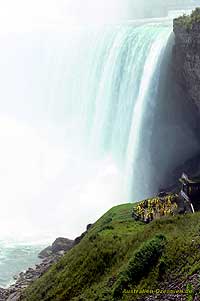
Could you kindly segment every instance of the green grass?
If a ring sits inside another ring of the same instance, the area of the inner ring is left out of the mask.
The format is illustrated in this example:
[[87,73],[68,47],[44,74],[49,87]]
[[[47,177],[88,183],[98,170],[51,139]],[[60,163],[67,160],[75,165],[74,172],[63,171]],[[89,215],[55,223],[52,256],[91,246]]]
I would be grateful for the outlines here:
[[23,301],[51,301],[83,300],[92,301],[97,300],[101,301],[118,300],[126,300],[126,296],[121,295],[122,290],[127,288],[150,289],[159,287],[159,283],[171,279],[184,279],[190,275],[200,270],[200,213],[164,218],[154,221],[147,225],[140,222],[136,222],[131,218],[132,204],[126,204],[115,207],[110,210],[95,223],[81,242],[71,250],[55,265],[42,277],[38,280],[25,291],[24,297]]

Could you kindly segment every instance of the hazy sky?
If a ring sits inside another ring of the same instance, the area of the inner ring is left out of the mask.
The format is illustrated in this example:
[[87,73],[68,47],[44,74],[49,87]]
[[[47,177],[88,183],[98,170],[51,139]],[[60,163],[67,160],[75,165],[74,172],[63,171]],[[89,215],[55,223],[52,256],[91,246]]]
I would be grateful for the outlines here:
[[23,29],[24,30],[36,27],[42,25],[50,25],[60,23],[75,23],[86,20],[92,22],[96,22],[112,20],[120,15],[124,15],[123,8],[124,10],[125,5],[124,1],[108,0],[85,0],[83,6],[83,1],[77,0],[8,0],[0,0],[0,31]]
[[23,30],[23,31],[44,26],[48,26],[56,24],[69,24],[90,23],[112,22],[121,18],[131,18],[134,16],[142,17],[145,10],[145,16],[149,14],[153,16],[156,12],[156,9],[167,3],[160,0],[153,0],[149,1],[143,0],[71,0],[0,0],[0,31],[14,31]]

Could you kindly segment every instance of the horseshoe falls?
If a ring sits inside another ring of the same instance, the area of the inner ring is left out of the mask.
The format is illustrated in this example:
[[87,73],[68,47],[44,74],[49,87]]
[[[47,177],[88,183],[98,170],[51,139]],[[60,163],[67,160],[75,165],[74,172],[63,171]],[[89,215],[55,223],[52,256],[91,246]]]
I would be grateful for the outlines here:
[[[172,42],[170,38],[172,27],[165,22],[134,24],[130,23],[93,28],[86,28],[70,30],[48,30],[19,33],[0,34],[0,78],[1,82],[0,95],[0,176],[1,180],[0,191],[1,208],[0,213],[0,285],[6,285],[11,279],[13,275],[35,262],[42,238],[50,241],[58,236],[73,237],[80,234],[89,222],[93,222],[112,206],[122,203],[137,201],[158,192],[159,188],[155,183],[152,170],[151,147],[156,109],[160,101],[159,90],[163,83],[162,66],[168,64]],[[13,262],[13,254],[20,253],[25,257],[22,263],[20,254]]]

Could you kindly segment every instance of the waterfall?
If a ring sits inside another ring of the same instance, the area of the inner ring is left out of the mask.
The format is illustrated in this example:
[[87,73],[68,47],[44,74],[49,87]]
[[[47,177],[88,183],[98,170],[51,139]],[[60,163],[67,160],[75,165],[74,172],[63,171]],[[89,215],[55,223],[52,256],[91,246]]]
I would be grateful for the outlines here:
[[[175,100],[167,90],[173,90],[168,72],[172,45],[171,34],[171,24],[161,20],[153,23],[138,22],[104,26],[67,29],[55,28],[22,33],[0,34],[0,78],[1,82],[0,95],[0,198],[1,202],[0,219],[0,262],[1,268],[0,285],[5,285],[10,281],[13,275],[35,262],[42,241],[52,241],[58,236],[73,238],[85,230],[85,225],[96,220],[107,210],[118,204],[139,200],[157,193],[167,169],[171,169],[199,149],[191,128],[185,121],[183,110],[183,100]],[[13,261],[13,254],[20,255]],[[185,113],[189,106],[185,105]]]
[[[143,73],[140,81],[138,94],[134,103],[134,107],[132,117],[130,134],[129,135],[129,140],[127,150],[127,168],[129,171],[127,177],[131,194],[135,200],[146,197],[151,194],[151,165],[149,156],[150,150],[150,142],[152,135],[153,127],[154,111],[155,105],[159,102],[158,93],[159,80],[161,64],[169,36],[169,30],[165,30],[157,32],[155,41],[153,38],[150,47],[148,56],[144,62]],[[151,119],[147,124],[143,122],[147,117],[150,111]],[[147,135],[144,136],[144,130],[148,131]]]
[[[151,131],[154,118],[154,108],[159,100],[158,97],[158,89],[160,77],[160,70],[162,61],[165,54],[165,49],[171,33],[171,27],[160,24],[149,24],[134,28],[130,25],[109,29],[103,33],[94,49],[94,53],[89,57],[89,61],[95,57],[96,62],[88,67],[88,70],[94,69],[93,76],[84,85],[89,88],[85,90],[86,94],[82,98],[88,101],[83,103],[84,109],[83,108],[84,123],[82,129],[86,123],[88,129],[86,132],[88,136],[88,142],[92,151],[91,156],[95,153],[100,157],[104,156],[109,154],[114,160],[116,165],[123,172],[123,179],[121,186],[122,198],[127,201],[134,201],[147,196],[151,194],[151,187],[150,164],[148,157],[150,146]],[[145,120],[147,115],[151,115],[149,119],[148,128],[148,135],[145,136],[145,143],[142,143],[144,129],[146,129],[146,125]]]
[[[73,30],[36,31],[29,33],[12,33],[0,36],[0,61],[1,65],[0,76],[2,85],[0,91],[0,131],[1,147],[0,152],[1,180],[0,199],[2,200],[0,218],[1,229],[7,228],[11,236],[15,236],[19,233],[28,234],[51,233],[54,237],[58,234],[69,235],[78,234],[87,222],[98,217],[107,209],[116,204],[133,201],[145,197],[151,193],[150,159],[149,155],[155,107],[159,101],[158,92],[161,64],[165,55],[165,49],[172,27],[163,23],[135,24],[128,23],[94,28],[85,28]],[[1,236],[6,234],[2,231]]]

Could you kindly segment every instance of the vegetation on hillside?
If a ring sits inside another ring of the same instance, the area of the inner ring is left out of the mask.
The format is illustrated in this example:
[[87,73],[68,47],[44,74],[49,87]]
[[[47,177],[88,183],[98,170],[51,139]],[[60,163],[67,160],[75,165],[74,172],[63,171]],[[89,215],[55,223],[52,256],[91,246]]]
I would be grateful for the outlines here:
[[114,285],[113,294],[114,299],[121,299],[123,295],[124,290],[129,288],[129,284],[134,285],[138,284],[143,277],[148,274],[151,270],[157,263],[159,259],[163,252],[166,240],[165,236],[161,235],[157,235],[157,236],[149,241],[143,243],[139,250],[135,252],[131,258],[128,263],[118,275],[117,280]]
[[[115,207],[110,210],[92,226],[88,233],[80,243],[66,254],[63,258],[46,273],[25,291],[23,301],[64,301],[71,300],[78,301],[85,300],[89,301],[130,300],[128,295],[123,293],[126,289],[158,289],[163,282],[171,283],[177,279],[185,281],[189,276],[200,270],[200,213],[171,217],[164,217],[147,224],[132,219],[131,215],[133,204],[126,204]],[[133,295],[131,300],[136,300]]]
[[196,8],[190,15],[187,15],[185,14],[179,17],[174,20],[174,25],[177,25],[182,26],[187,29],[187,30],[192,29],[193,25],[193,24],[200,23],[200,8]]

